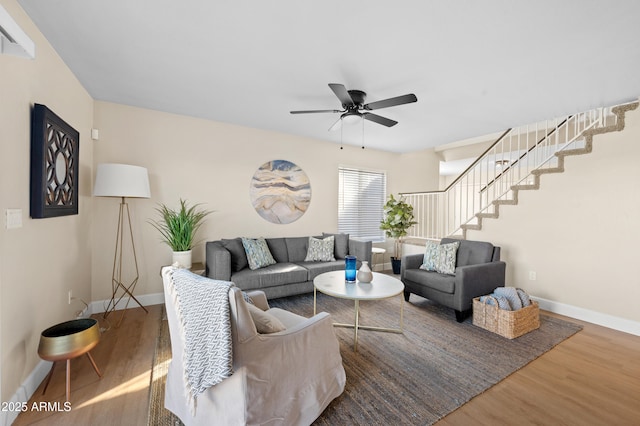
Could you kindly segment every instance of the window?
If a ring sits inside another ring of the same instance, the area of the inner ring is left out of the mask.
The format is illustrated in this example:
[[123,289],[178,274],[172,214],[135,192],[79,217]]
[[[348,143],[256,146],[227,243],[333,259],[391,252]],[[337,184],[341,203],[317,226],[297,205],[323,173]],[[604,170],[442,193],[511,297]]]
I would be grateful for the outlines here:
[[386,197],[386,172],[363,170],[343,166],[339,166],[339,177],[338,228],[339,232],[347,233],[352,236],[376,242],[384,242],[384,231],[380,230],[380,223],[383,218],[383,207]]

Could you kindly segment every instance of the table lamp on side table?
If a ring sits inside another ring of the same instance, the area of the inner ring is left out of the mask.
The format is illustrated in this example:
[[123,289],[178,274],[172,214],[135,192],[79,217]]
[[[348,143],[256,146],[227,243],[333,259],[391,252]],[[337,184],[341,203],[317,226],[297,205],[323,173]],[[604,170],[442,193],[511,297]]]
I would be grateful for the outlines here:
[[[147,168],[124,164],[99,164],[97,168],[93,195],[97,197],[117,197],[121,198],[116,236],[116,241],[112,277],[112,296],[103,316],[105,319],[112,312],[116,310],[116,306],[124,297],[128,296],[122,315],[118,323],[118,327],[123,319],[129,303],[132,299],[148,313],[147,309],[137,300],[133,293],[139,277],[130,213],[126,198],[150,198],[150,189]],[[123,252],[123,241],[125,234],[125,228],[127,228],[130,239],[136,276],[129,282],[124,283],[122,278]]]

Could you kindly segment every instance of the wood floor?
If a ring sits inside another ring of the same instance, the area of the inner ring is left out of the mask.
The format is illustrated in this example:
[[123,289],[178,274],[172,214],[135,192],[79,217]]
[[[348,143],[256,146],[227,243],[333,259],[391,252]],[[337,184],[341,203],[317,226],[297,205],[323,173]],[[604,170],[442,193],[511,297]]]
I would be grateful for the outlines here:
[[[585,325],[583,330],[438,422],[439,426],[468,425],[640,425],[640,337],[559,316],[564,319]],[[119,328],[112,327],[102,335],[101,343],[91,352],[103,374],[103,379],[98,378],[85,356],[72,361],[71,388],[71,412],[28,411],[20,415],[13,425],[145,425],[147,421],[150,374],[161,312],[161,305],[150,306],[148,315],[140,308],[129,310]],[[57,401],[62,405],[65,399],[65,385],[64,364],[60,364],[44,397],[41,385],[29,402]],[[109,327],[100,316],[96,316],[102,326]]]

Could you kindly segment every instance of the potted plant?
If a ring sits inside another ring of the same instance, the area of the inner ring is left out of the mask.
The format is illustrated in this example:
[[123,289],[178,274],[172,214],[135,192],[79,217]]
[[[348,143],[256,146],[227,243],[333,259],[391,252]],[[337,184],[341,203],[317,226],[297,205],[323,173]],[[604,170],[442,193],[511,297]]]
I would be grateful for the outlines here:
[[413,206],[407,203],[401,198],[396,199],[391,193],[383,208],[384,218],[381,222],[380,229],[384,230],[387,237],[395,238],[394,250],[394,254],[391,258],[393,273],[398,275],[400,272],[402,238],[407,235],[408,229],[416,223],[414,220]]
[[156,210],[160,216],[160,220],[151,220],[148,222],[160,232],[163,242],[170,246],[173,251],[173,263],[177,263],[182,267],[187,268],[191,268],[192,264],[191,259],[192,249],[195,244],[194,237],[197,231],[203,223],[205,218],[212,211],[200,210],[197,209],[200,204],[189,206],[185,200],[180,199],[180,209],[174,210],[161,203]]

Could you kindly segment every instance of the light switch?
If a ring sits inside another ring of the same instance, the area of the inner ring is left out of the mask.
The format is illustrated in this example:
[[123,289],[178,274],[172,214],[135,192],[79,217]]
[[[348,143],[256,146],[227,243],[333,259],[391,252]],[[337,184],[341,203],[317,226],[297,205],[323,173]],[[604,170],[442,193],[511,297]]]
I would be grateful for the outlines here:
[[6,209],[6,229],[22,228],[22,209]]

